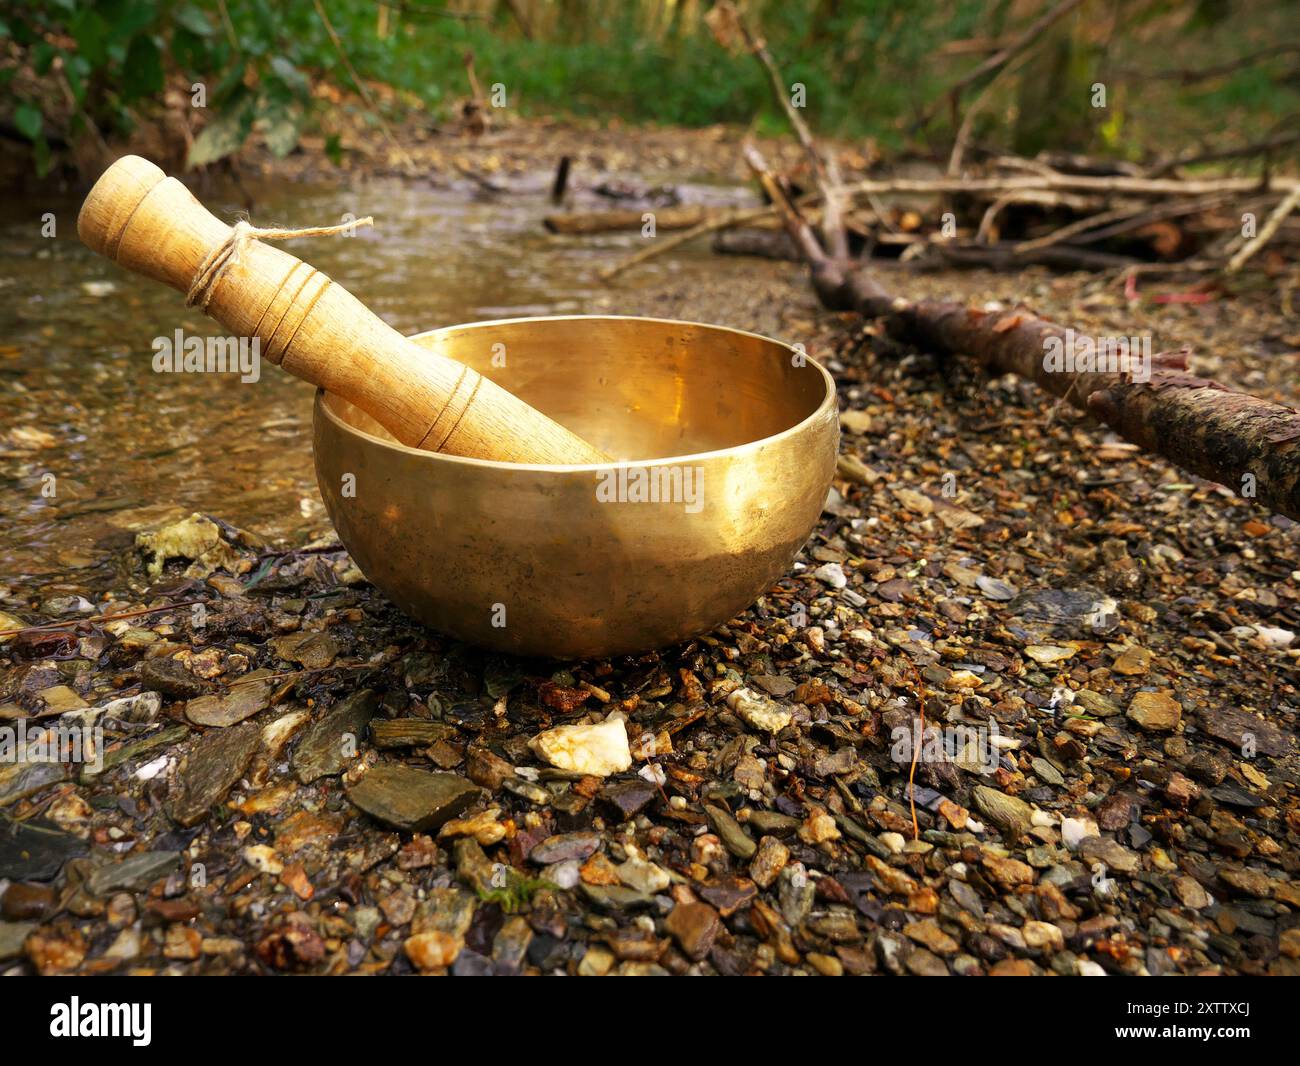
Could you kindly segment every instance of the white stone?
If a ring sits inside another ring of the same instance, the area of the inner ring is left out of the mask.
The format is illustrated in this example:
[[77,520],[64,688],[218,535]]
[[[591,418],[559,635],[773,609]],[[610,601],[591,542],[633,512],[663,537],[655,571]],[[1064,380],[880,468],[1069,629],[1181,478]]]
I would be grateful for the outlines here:
[[1095,820],[1085,817],[1066,817],[1062,820],[1061,827],[1062,841],[1069,851],[1077,851],[1082,840],[1100,835],[1100,830]]
[[543,760],[556,768],[601,777],[624,771],[630,768],[632,760],[623,718],[612,715],[600,724],[586,723],[560,726],[542,733],[530,741],[530,748]]
[[841,589],[847,587],[847,578],[840,563],[825,563],[814,571],[815,577],[835,589]]
[[726,700],[727,706],[732,710],[748,725],[754,729],[775,734],[788,726],[792,720],[792,714],[787,710],[746,688],[740,688],[729,694]]

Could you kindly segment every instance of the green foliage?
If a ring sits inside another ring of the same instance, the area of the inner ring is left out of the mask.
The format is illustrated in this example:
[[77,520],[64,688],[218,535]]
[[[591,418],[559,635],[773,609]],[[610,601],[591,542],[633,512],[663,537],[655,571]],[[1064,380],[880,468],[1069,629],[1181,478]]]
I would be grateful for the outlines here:
[[188,0],[27,0],[0,14],[0,36],[9,36],[23,52],[36,85],[12,92],[13,126],[37,148],[38,167],[50,165],[49,136],[65,142],[91,124],[106,134],[126,133],[161,107],[166,85],[183,86],[195,105],[210,107],[211,120],[196,140],[189,165],[204,165],[238,149],[257,122],[273,152],[283,156],[293,149],[311,100],[311,80],[294,59],[314,46],[297,40],[306,27],[321,32],[313,8],[306,6],[309,22],[298,6],[232,1],[225,6],[231,21],[226,25],[219,4]]
[[504,879],[506,885],[486,891],[479,890],[478,895],[484,903],[496,903],[506,915],[513,915],[525,909],[535,894],[544,889],[555,890],[559,887],[543,879],[531,878],[521,874],[509,867],[505,867]]
[[[321,127],[330,159],[341,158],[341,140],[318,90],[330,83],[356,99],[351,76],[311,0],[0,0],[0,39],[11,61],[0,61],[0,118],[35,146],[38,168],[52,166],[52,150],[94,128],[110,138],[157,119],[166,89],[193,97],[200,84],[208,117],[193,145],[189,165],[204,165],[236,151],[255,129],[276,156],[292,152],[304,128]],[[765,132],[785,131],[786,121],[762,69],[748,54],[727,54],[699,18],[711,0],[520,0],[534,33],[527,37],[501,0],[389,0],[385,35],[380,36],[379,0],[329,0],[322,4],[361,79],[397,90],[376,95],[396,116],[414,102],[437,118],[454,118],[454,104],[469,91],[462,57],[470,51],[485,91],[501,83],[511,111],[673,124],[754,123]],[[1287,0],[1195,0],[1133,0],[1110,38],[1100,30],[1105,0],[1087,0],[1077,15],[1043,39],[1020,74],[1001,83],[977,124],[980,137],[1014,138],[1024,147],[1068,142],[1079,148],[1174,139],[1203,127],[1203,137],[1261,115],[1268,126],[1300,107],[1300,91],[1283,55],[1193,87],[1142,80],[1153,68],[1205,65],[1268,43],[1286,28]],[[820,134],[875,138],[887,147],[903,144],[916,117],[948,84],[990,52],[944,50],[953,42],[1008,41],[1037,13],[1008,0],[747,0],[747,16],[766,41],[789,89],[801,85],[809,124]],[[1088,114],[1082,94],[1094,76],[1112,84],[1114,69],[1132,73],[1132,91],[1115,92],[1106,114]],[[952,133],[944,107],[927,132],[941,142]],[[988,83],[985,79],[966,90],[966,104]]]

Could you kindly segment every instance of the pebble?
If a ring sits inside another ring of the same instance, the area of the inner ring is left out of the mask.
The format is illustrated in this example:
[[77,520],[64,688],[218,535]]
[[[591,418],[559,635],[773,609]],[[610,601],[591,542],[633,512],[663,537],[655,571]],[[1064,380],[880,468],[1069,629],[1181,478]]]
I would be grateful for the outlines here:
[[906,925],[903,930],[906,936],[940,956],[955,955],[960,946],[957,940],[942,930],[938,922],[933,919],[924,919]]
[[1175,893],[1182,904],[1187,907],[1197,910],[1210,906],[1213,901],[1211,896],[1198,881],[1189,876],[1183,875],[1173,879],[1172,883]]
[[528,855],[529,860],[540,865],[545,865],[572,860],[584,861],[601,847],[602,839],[599,833],[588,831],[582,831],[551,836],[538,843]]
[[363,689],[349,695],[335,704],[316,722],[307,729],[294,752],[293,765],[299,781],[307,784],[326,776],[335,776],[344,772],[357,755],[367,728],[379,705],[378,695],[372,690]]
[[621,821],[629,820],[647,808],[659,794],[658,789],[652,784],[640,778],[609,782],[598,794],[597,799]]
[[679,903],[670,913],[665,921],[665,929],[678,943],[683,953],[692,959],[701,960],[709,953],[719,929],[720,921],[717,911],[706,903]]
[[529,746],[538,757],[556,768],[603,778],[629,769],[632,761],[624,719],[620,716],[612,715],[599,724],[563,725],[542,733],[532,739]]
[[1061,831],[1062,842],[1069,850],[1074,851],[1078,850],[1080,844],[1085,838],[1098,836],[1100,832],[1098,824],[1094,819],[1088,816],[1062,818]]
[[747,861],[753,858],[757,850],[757,845],[732,816],[721,808],[707,803],[704,808],[708,820],[728,851],[740,859]]
[[649,894],[659,893],[667,889],[671,883],[671,878],[661,867],[638,856],[631,856],[624,862],[616,866],[620,882],[632,889]]
[[437,931],[429,931],[410,936],[403,943],[403,949],[408,959],[419,969],[426,972],[444,969],[452,965],[460,951],[462,946],[457,940],[445,932]]
[[1111,870],[1123,873],[1131,873],[1137,870],[1140,864],[1140,857],[1135,853],[1125,848],[1115,840],[1109,838],[1095,836],[1087,838],[1080,842],[1078,852],[1082,857],[1101,861]]
[[185,716],[192,723],[201,726],[223,728],[237,724],[264,710],[269,706],[274,683],[269,680],[252,680],[251,675],[249,680],[242,679],[223,695],[205,695],[188,701],[185,708]]
[[766,697],[761,696],[746,688],[740,688],[729,694],[726,700],[727,706],[750,727],[761,732],[775,734],[789,726],[793,719],[792,713]]
[[977,785],[972,791],[975,804],[981,813],[1006,833],[1014,837],[1024,835],[1032,826],[1033,808],[1022,800],[987,786]]
[[208,688],[207,684],[188,670],[182,663],[173,658],[156,657],[143,660],[140,666],[140,683],[143,690],[157,692],[172,699],[189,700],[202,695]]
[[1127,712],[1128,718],[1141,728],[1152,731],[1171,731],[1180,723],[1182,711],[1181,705],[1166,692],[1139,692],[1133,697]]
[[170,808],[171,817],[181,826],[194,826],[204,819],[215,805],[221,802],[233,786],[244,776],[261,742],[261,730],[255,723],[247,722],[227,729],[214,729],[202,736],[191,749],[178,772]]
[[1018,594],[1019,590],[1013,585],[1000,579],[983,575],[976,578],[976,585],[982,594],[990,599],[997,601],[1012,601]]
[[429,773],[403,764],[389,763],[374,765],[347,790],[348,800],[382,824],[407,832],[431,832],[463,812],[480,794],[478,787],[459,775],[447,773]]

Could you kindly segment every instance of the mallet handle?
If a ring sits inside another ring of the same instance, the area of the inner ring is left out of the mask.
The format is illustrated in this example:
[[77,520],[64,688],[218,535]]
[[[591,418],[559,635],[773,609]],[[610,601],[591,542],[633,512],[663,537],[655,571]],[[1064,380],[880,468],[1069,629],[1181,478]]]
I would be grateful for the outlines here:
[[[427,450],[497,461],[570,464],[608,462],[608,456],[464,364],[421,347],[395,331],[340,285],[287,252],[261,241],[247,241],[244,254],[219,277],[211,293],[206,313],[240,336],[260,338],[261,356],[297,376],[343,398],[370,414],[404,444]],[[142,157],[125,156],[107,169],[92,189],[78,215],[78,233],[86,246],[131,270],[186,293],[208,253],[227,240],[232,229],[209,213],[185,186]]]

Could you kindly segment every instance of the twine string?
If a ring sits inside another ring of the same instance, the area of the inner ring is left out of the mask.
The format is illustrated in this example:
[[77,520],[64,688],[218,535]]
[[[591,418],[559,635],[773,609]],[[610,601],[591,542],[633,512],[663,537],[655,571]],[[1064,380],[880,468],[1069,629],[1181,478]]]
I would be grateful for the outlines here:
[[301,237],[328,236],[353,231],[360,226],[373,226],[373,216],[367,216],[341,225],[295,229],[279,228],[256,228],[246,220],[236,222],[225,240],[214,248],[205,258],[195,275],[186,297],[186,306],[197,306],[205,312],[217,285],[229,267],[239,263],[250,242],[256,240],[283,240]]

